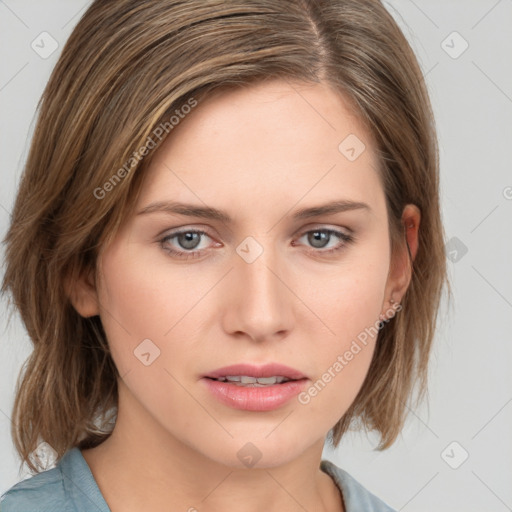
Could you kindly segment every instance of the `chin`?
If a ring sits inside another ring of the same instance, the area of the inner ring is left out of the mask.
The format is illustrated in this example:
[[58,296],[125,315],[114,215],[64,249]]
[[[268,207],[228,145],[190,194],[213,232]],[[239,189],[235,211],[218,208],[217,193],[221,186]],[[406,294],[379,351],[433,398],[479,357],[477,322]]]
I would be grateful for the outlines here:
[[291,435],[290,430],[284,428],[278,433],[281,426],[277,421],[275,431],[269,434],[269,430],[252,435],[246,431],[243,435],[235,435],[224,443],[218,442],[204,450],[203,454],[218,463],[234,469],[269,469],[288,464],[298,458],[314,444],[319,442],[323,448],[323,438],[318,437],[308,440],[312,433]]

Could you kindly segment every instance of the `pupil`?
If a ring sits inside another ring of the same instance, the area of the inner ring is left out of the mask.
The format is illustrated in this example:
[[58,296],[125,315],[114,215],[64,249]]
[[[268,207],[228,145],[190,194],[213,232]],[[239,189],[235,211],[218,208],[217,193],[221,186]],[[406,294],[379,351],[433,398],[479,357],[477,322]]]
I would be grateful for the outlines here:
[[[179,235],[179,242],[182,247],[188,249],[193,249],[197,246],[199,238],[199,234],[197,233],[193,233],[187,232],[189,233],[184,233]],[[181,242],[184,240],[184,243]]]
[[[317,231],[313,232],[308,236],[309,240],[308,240],[314,247],[321,248],[325,246],[329,240],[330,235],[328,233],[320,231]],[[319,246],[316,242],[320,242]]]

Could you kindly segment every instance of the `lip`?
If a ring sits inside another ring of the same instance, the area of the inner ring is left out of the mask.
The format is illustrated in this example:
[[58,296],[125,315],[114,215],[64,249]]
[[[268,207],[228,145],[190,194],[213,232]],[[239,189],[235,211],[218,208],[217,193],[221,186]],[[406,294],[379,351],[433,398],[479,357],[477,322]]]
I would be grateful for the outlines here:
[[298,370],[278,363],[268,363],[261,366],[245,363],[222,367],[209,373],[204,376],[213,379],[228,376],[243,376],[260,377],[283,376],[289,379],[297,380],[308,378]]
[[[270,363],[262,366],[257,366],[250,364],[240,364],[223,367],[209,373],[201,379],[210,393],[220,402],[232,408],[249,411],[270,411],[282,407],[303,390],[309,379],[298,370],[276,363]],[[249,387],[239,386],[230,382],[222,382],[213,379],[228,376],[235,376],[240,375],[255,377],[283,376],[292,380],[278,384],[261,387]]]
[[261,387],[244,387],[228,382],[223,382],[204,377],[206,378],[201,379],[205,384],[210,393],[218,400],[225,405],[237,409],[249,411],[269,411],[277,409],[283,406],[304,389],[308,379],[293,380],[278,384]]

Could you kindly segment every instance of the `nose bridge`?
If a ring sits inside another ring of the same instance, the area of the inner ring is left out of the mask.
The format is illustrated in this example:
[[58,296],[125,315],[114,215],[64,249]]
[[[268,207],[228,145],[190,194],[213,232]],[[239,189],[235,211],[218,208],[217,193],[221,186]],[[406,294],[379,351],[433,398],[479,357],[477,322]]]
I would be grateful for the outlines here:
[[[231,317],[229,331],[241,331],[256,339],[264,339],[291,328],[292,295],[282,281],[286,282],[286,278],[280,270],[283,266],[279,259],[279,253],[273,245],[272,238],[268,237],[264,242],[260,236],[257,243],[260,247],[260,254],[253,261],[245,255],[258,250],[254,240],[249,240],[247,246],[242,242],[238,248],[234,268],[233,278],[236,283],[230,303]],[[242,250],[246,248],[246,254]]]

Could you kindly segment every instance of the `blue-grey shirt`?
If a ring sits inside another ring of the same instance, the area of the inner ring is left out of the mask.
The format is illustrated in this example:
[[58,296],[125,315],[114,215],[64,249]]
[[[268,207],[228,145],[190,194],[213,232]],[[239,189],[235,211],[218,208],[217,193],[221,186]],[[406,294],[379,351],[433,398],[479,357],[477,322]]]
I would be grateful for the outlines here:
[[[41,472],[22,481],[13,486],[0,497],[0,512],[111,512],[100,491],[89,467],[79,448],[74,447],[65,454],[54,468]],[[348,473],[328,460],[322,460],[320,467],[324,472],[331,476],[341,491],[347,512],[396,512],[371,493]]]

